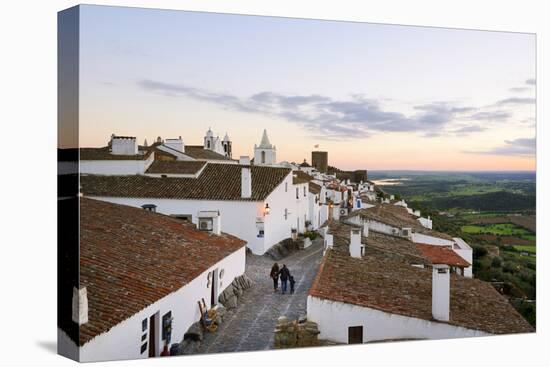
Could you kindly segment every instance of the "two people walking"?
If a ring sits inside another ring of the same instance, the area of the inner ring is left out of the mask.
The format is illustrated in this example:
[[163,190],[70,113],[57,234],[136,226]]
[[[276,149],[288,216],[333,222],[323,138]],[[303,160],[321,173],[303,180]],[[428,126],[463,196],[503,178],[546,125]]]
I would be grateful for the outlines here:
[[278,281],[280,276],[281,284],[281,289],[283,295],[287,292],[287,287],[288,281],[290,284],[290,293],[292,294],[294,293],[295,279],[290,273],[289,269],[288,269],[284,263],[280,269],[276,262],[271,269],[270,276],[273,280],[274,292],[277,292],[278,288]]

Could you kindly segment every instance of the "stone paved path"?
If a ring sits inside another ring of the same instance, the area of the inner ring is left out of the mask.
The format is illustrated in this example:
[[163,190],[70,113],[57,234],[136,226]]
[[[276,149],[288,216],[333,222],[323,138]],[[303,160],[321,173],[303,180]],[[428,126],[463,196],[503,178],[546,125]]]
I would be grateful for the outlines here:
[[322,238],[317,238],[309,248],[294,253],[285,258],[278,261],[279,265],[286,264],[296,281],[294,295],[274,293],[272,280],[268,275],[273,264],[272,260],[263,256],[247,255],[246,274],[255,284],[240,298],[238,307],[227,312],[223,322],[215,333],[205,333],[203,342],[197,353],[212,353],[263,350],[273,349],[273,333],[278,317],[283,316],[294,319],[306,314],[306,306],[307,294],[317,272],[322,255]]

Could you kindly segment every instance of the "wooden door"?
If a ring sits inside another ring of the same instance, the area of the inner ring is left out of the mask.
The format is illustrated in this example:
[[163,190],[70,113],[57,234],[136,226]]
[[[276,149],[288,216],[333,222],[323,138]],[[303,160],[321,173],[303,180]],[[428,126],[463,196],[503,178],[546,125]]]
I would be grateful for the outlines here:
[[354,326],[348,328],[348,344],[362,344],[363,342],[363,326]]
[[155,357],[156,355],[156,328],[155,315],[154,315],[150,317],[149,322],[149,357]]

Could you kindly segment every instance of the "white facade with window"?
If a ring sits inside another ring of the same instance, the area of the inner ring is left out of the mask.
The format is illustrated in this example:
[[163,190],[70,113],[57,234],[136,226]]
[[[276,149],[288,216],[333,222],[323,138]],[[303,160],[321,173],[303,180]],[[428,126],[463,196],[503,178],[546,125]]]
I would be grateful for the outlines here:
[[[146,334],[146,343],[155,342],[155,355],[159,357],[166,340],[162,340],[162,317],[170,311],[173,318],[171,337],[171,343],[181,342],[184,334],[192,324],[200,319],[198,301],[204,298],[210,308],[211,291],[214,286],[216,302],[218,297],[233,280],[245,272],[245,246],[221,260],[213,265],[206,271],[181,288],[163,298],[158,300],[144,309],[116,325],[107,332],[97,336],[79,348],[62,330],[58,330],[59,342],[61,348],[72,351],[71,355],[79,355],[81,362],[112,360],[148,358],[149,347],[142,351],[142,336]],[[152,315],[155,319],[155,339],[150,341],[150,319]],[[218,274],[215,280],[211,278],[209,283],[209,274]],[[143,328],[143,320],[147,320],[147,326]]]

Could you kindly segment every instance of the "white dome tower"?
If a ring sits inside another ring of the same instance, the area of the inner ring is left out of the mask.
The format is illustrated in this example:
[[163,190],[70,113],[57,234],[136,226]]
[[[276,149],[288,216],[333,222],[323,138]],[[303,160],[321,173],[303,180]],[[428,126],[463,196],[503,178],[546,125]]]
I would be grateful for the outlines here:
[[211,150],[212,149],[214,145],[213,138],[213,133],[210,127],[209,128],[204,138],[204,144],[203,148]]
[[227,133],[227,131],[222,142],[225,156],[231,158],[232,158],[232,143]]
[[276,147],[270,143],[267,133],[266,129],[264,129],[260,145],[254,145],[254,165],[276,165]]

